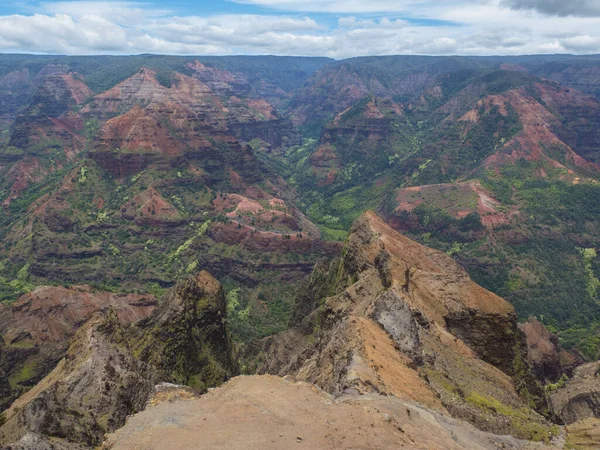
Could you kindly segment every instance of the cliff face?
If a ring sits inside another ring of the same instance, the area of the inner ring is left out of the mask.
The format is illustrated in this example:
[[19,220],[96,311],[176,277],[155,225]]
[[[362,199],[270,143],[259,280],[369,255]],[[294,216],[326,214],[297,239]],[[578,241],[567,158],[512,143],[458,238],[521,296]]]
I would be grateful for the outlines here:
[[0,444],[20,443],[26,448],[27,442],[37,436],[49,445],[52,440],[64,440],[66,446],[73,442],[75,448],[79,445],[93,446],[100,443],[104,434],[120,426],[128,415],[142,409],[153,386],[153,372],[150,367],[135,359],[128,350],[124,336],[124,329],[113,311],[104,316],[96,317],[78,331],[69,350],[53,371],[31,390],[15,401],[5,413],[7,421],[0,429]]
[[119,314],[112,308],[97,314],[77,331],[66,354],[51,372],[30,390],[17,399],[5,413],[6,423],[0,426],[0,445],[14,444],[16,448],[31,448],[28,443],[35,442],[41,449],[55,441],[62,448],[87,448],[100,444],[104,435],[123,425],[127,416],[143,409],[155,384],[163,381],[185,383],[201,391],[218,385],[237,373],[237,367],[227,327],[225,298],[221,285],[206,272],[201,272],[180,284],[162,299],[158,308],[146,319],[128,327],[128,314]]
[[184,281],[167,294],[154,314],[134,328],[132,339],[136,342],[132,346],[134,354],[141,360],[155,367],[160,373],[159,377],[164,381],[188,385],[200,391],[220,384],[238,372],[236,361],[226,319],[226,304],[224,292],[219,282],[206,271],[202,271],[197,275]]
[[575,369],[571,378],[559,384],[558,389],[554,389],[550,395],[552,405],[557,414],[565,423],[570,424],[588,419],[600,418],[600,362],[594,362],[580,366]]
[[[530,408],[519,395],[515,386],[522,392],[537,395],[543,407],[543,394],[528,373],[522,336],[518,330],[514,309],[501,298],[475,284],[453,260],[445,254],[422,246],[395,232],[373,213],[368,212],[357,220],[351,231],[339,266],[326,269],[320,268],[321,275],[314,276],[330,287],[317,289],[314,283],[299,300],[320,306],[294,328],[263,342],[259,361],[263,361],[260,371],[282,375],[288,374],[313,383],[336,396],[352,392],[392,394],[402,399],[421,402],[435,409],[449,411],[455,416],[469,420],[479,428],[529,438],[548,439],[549,424]],[[311,299],[310,293],[326,297]]]
[[526,337],[527,349],[527,357],[532,368],[538,379],[554,383],[558,381],[564,374],[571,376],[575,368],[584,362],[580,357],[566,351],[560,344],[557,336],[553,334],[545,328],[541,322],[535,318],[531,317],[526,323],[519,324],[519,328]]

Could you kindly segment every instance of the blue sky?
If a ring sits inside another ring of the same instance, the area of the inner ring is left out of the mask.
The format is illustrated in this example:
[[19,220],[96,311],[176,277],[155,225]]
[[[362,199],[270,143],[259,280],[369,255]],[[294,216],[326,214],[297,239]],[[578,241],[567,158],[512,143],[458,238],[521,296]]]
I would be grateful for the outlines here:
[[141,53],[184,54],[263,54],[327,56],[337,58],[366,55],[397,54],[466,54],[471,55],[553,53],[600,53],[600,0],[423,0],[217,0],[213,1],[103,0],[5,1],[0,2],[0,51],[63,54],[130,54]]

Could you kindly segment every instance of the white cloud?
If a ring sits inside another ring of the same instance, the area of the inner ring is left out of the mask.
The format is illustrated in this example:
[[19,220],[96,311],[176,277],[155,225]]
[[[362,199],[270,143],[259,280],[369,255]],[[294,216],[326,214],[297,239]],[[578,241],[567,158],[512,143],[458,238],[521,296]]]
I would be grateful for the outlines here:
[[587,35],[580,35],[562,39],[560,40],[560,44],[569,51],[580,52],[592,52],[597,51],[600,47],[600,37],[596,36],[595,37]]
[[[0,51],[14,51],[80,54],[111,53],[115,54],[150,53],[183,54],[244,54],[317,55],[339,58],[367,55],[408,54],[468,54],[472,55],[546,53],[561,52],[600,53],[600,30],[597,19],[582,17],[552,17],[532,10],[515,10],[505,6],[502,0],[441,0],[435,3],[423,0],[377,0],[373,2],[325,0],[323,6],[331,9],[390,8],[412,10],[402,20],[393,14],[362,15],[358,13],[344,15],[331,25],[331,21],[318,21],[308,13],[279,13],[275,15],[237,14],[209,16],[177,16],[165,9],[142,7],[141,3],[129,1],[86,1],[45,3],[32,15],[0,16]],[[300,2],[277,0],[243,0],[274,6],[297,4],[300,9]],[[317,1],[307,0],[305,9],[310,9]]]

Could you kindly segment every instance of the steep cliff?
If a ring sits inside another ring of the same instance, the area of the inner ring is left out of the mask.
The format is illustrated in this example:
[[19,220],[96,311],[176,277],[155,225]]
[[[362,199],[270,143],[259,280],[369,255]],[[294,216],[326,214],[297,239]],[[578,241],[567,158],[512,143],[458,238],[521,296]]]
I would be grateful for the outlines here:
[[[466,419],[481,429],[539,440],[548,440],[558,431],[529,407],[537,401],[539,407],[547,411],[543,391],[533,380],[524,357],[526,350],[523,337],[518,329],[514,309],[501,298],[475,284],[448,255],[422,246],[394,231],[373,213],[368,212],[356,221],[347,240],[342,260],[335,270],[334,285],[325,290],[312,288],[312,292],[325,297],[299,299],[319,306],[294,328],[264,341],[257,359],[262,362],[261,372],[293,376],[313,383],[336,396],[354,392],[388,394],[410,401],[418,401],[432,408]],[[325,285],[330,284],[330,275],[319,277]]]
[[231,340],[227,326],[225,294],[219,282],[205,270],[182,282],[165,296],[155,313],[132,329],[132,351],[141,360],[157,369],[159,378],[164,381],[188,385],[200,391],[218,385],[237,373],[238,369]]

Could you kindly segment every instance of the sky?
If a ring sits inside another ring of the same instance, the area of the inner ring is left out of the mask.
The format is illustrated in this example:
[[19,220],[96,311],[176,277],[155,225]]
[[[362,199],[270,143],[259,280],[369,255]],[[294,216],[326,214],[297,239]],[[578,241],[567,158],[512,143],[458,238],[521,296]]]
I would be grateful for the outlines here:
[[504,55],[566,53],[579,54],[600,53],[600,0],[234,0],[196,1],[192,0],[54,1],[0,0],[0,52],[84,55],[93,54],[137,54],[142,53],[204,55],[261,54],[308,56],[325,56],[338,59],[356,56],[402,54],[459,55]]

